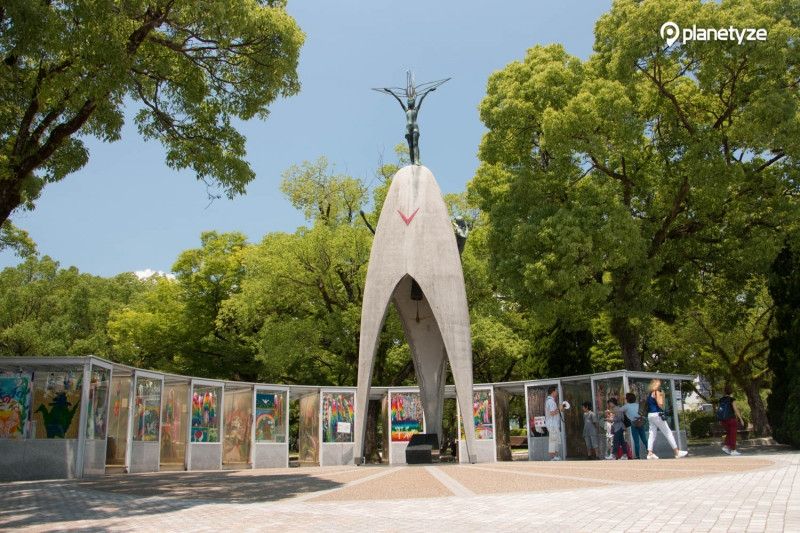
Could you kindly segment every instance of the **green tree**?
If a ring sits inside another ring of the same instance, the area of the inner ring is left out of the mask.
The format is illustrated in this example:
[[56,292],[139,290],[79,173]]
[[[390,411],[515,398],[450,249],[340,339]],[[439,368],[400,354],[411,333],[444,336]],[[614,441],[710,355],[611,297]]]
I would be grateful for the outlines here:
[[[734,2],[646,2],[618,0],[595,26],[595,53],[587,62],[568,55],[560,45],[532,47],[523,59],[492,75],[479,113],[488,130],[479,149],[481,164],[469,188],[477,204],[488,215],[493,268],[506,291],[544,323],[579,330],[604,314],[622,352],[626,369],[641,370],[643,337],[655,319],[674,321],[691,302],[701,276],[711,273],[739,281],[766,271],[782,245],[783,235],[798,216],[798,158],[800,154],[800,94],[797,89],[800,66],[800,5],[796,2],[753,0]],[[770,36],[765,42],[692,42],[666,47],[658,28],[666,21],[706,27],[767,27]]]
[[768,436],[772,433],[762,393],[770,385],[774,367],[768,365],[769,340],[773,329],[774,306],[767,289],[765,276],[752,277],[743,287],[733,287],[723,279],[706,279],[701,289],[697,303],[686,311],[680,319],[671,324],[656,322],[648,337],[649,346],[656,356],[659,371],[699,373],[711,383],[713,394],[721,396],[723,385],[727,384],[744,393],[748,404],[754,433],[759,436]]
[[266,118],[268,105],[280,96],[294,95],[299,89],[296,68],[304,36],[292,18],[285,11],[285,0],[233,0],[222,2],[160,0],[116,2],[5,0],[0,8],[0,154],[0,223],[5,222],[16,207],[32,208],[44,185],[60,180],[85,165],[89,156],[81,137],[92,136],[104,141],[119,140],[125,106],[133,101],[141,106],[135,120],[143,137],[158,140],[166,147],[166,163],[174,169],[192,168],[199,180],[220,188],[230,197],[242,193],[254,176],[245,159],[245,138],[232,126],[232,119]]
[[476,382],[508,381],[520,378],[530,370],[531,347],[528,322],[516,303],[501,295],[491,273],[486,238],[487,233],[480,216],[473,213],[466,207],[461,197],[447,195],[451,214],[462,216],[467,215],[472,227],[461,257],[469,305],[473,350],[473,374]]
[[239,336],[226,329],[222,321],[222,311],[227,302],[241,290],[245,276],[244,258],[249,247],[243,234],[237,233],[219,233],[211,231],[201,234],[201,247],[182,252],[173,266],[175,280],[159,277],[151,280],[154,289],[142,295],[130,305],[112,315],[109,329],[116,343],[116,356],[129,364],[199,376],[250,381],[256,381],[260,375],[260,367],[250,346]]
[[108,330],[113,343],[113,360],[141,368],[181,373],[186,365],[181,364],[182,360],[201,356],[190,352],[186,348],[188,338],[186,320],[187,315],[180,285],[175,280],[162,276],[153,276],[143,281],[149,289],[137,295],[125,306],[116,310],[109,315]]
[[114,311],[123,307],[147,288],[132,274],[122,274],[109,279],[80,273],[75,267],[62,269],[57,262],[48,257],[29,256],[16,267],[4,269],[0,274],[0,356],[43,356],[96,355],[108,357],[113,355],[113,340],[108,336],[107,324],[109,317]]
[[12,224],[10,220],[7,220],[0,225],[0,251],[7,249],[14,251],[15,254],[23,258],[37,254],[36,244],[25,231],[18,228]]
[[780,442],[788,443],[795,447],[800,447],[800,243],[796,237],[793,241],[788,239],[785,247],[775,260],[769,279],[769,291],[775,303],[775,332],[769,342],[769,366],[773,369],[775,374],[768,402],[768,412],[775,438]]

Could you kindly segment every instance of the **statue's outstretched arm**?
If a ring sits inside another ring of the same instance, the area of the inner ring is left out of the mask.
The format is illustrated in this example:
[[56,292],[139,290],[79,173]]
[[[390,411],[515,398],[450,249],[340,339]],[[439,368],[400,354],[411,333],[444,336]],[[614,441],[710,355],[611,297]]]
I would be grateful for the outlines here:
[[399,103],[405,112],[406,110],[407,112],[407,108],[403,101],[398,97],[395,93],[388,89],[384,89],[387,93],[391,94]]
[[433,87],[424,92],[420,98],[419,102],[417,105],[417,110],[419,111],[426,96],[431,92],[437,89],[435,88],[437,87]]

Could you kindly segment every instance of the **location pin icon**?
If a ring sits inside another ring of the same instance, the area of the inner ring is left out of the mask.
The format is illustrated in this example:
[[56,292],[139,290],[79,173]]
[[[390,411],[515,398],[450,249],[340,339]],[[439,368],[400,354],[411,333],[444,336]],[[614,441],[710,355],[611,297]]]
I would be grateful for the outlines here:
[[660,29],[660,33],[661,37],[665,39],[668,47],[673,45],[677,40],[680,34],[680,30],[677,24],[673,22],[669,21],[663,24]]

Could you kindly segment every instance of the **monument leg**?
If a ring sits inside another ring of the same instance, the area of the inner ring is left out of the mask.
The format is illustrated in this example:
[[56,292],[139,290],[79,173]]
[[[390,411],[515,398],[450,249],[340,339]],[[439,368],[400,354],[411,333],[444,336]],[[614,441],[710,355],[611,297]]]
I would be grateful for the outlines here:
[[436,433],[441,447],[442,441],[442,428],[443,406],[445,379],[445,356],[443,344],[436,349],[435,348],[418,355],[414,359],[415,369],[418,379],[423,410],[425,417],[425,433]]
[[473,409],[472,386],[472,372],[471,361],[466,365],[456,357],[450,357],[450,363],[456,390],[457,399],[461,415],[462,422],[466,442],[467,458],[469,463],[477,463],[477,458],[476,449],[474,444],[475,436]]
[[359,356],[356,401],[355,409],[354,464],[360,464],[364,462],[364,439],[366,431],[366,421],[374,361],[377,350],[378,340],[386,315],[391,289],[387,291],[385,287],[374,286],[374,288],[367,286],[363,300],[360,333]]

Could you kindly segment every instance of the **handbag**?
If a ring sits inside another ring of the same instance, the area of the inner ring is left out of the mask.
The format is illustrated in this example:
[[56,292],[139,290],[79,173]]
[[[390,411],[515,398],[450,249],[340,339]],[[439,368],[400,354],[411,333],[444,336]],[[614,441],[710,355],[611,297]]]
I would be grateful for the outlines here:
[[640,416],[637,416],[632,422],[633,426],[639,428],[643,427],[645,422],[644,417]]
[[625,428],[627,428],[631,427],[631,421],[625,412],[624,414],[623,412],[623,423]]

